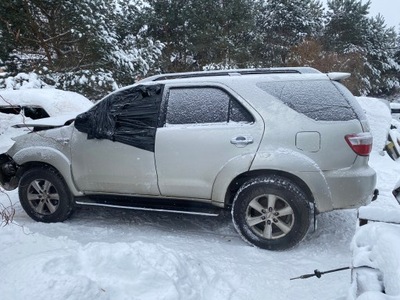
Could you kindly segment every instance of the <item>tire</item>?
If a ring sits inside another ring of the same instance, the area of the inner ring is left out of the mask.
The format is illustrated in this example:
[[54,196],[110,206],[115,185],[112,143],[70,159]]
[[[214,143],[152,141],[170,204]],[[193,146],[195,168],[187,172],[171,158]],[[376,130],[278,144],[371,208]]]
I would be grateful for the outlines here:
[[57,222],[61,222],[69,218],[73,212],[75,204],[73,197],[61,175],[52,167],[42,166],[44,167],[33,168],[24,173],[19,183],[19,196],[22,207],[29,216],[36,221],[48,223]]
[[243,239],[247,242],[262,249],[275,250],[285,250],[293,247],[299,243],[307,233],[310,223],[310,205],[304,192],[295,184],[291,181],[283,177],[273,175],[253,179],[245,183],[238,191],[233,202],[232,209],[232,217],[235,228]]

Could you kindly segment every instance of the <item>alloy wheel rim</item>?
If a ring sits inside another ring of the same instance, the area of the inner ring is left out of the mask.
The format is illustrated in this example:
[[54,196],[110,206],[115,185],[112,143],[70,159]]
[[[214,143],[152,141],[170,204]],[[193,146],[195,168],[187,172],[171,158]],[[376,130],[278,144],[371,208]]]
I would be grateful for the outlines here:
[[38,179],[33,181],[32,181],[27,190],[27,195],[28,201],[31,207],[38,213],[42,215],[50,215],[54,213],[57,209],[59,205],[59,194],[57,190],[53,184],[49,181],[44,179]]
[[292,229],[294,224],[295,218],[293,210],[286,200],[273,194],[263,194],[252,199],[249,203],[246,212],[246,223],[253,232],[261,238],[271,240],[281,238],[287,235]]

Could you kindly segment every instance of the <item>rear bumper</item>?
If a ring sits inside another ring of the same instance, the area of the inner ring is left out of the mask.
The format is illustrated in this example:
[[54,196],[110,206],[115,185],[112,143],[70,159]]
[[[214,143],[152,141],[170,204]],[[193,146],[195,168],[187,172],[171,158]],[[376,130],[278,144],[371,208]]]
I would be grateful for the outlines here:
[[376,183],[376,172],[369,166],[362,162],[363,158],[360,158],[351,168],[324,172],[325,177],[329,187],[330,188],[332,205],[333,209],[357,208],[369,204],[374,196],[374,194]]
[[0,157],[0,184],[4,189],[8,191],[13,190],[18,187],[18,177],[17,175],[18,167],[17,165],[11,157],[6,154],[1,154]]

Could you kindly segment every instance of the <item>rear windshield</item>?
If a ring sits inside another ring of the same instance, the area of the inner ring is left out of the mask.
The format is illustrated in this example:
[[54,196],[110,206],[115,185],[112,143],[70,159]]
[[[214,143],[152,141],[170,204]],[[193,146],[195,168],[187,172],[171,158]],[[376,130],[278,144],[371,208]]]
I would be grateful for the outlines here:
[[351,104],[354,100],[349,98],[354,98],[346,88],[339,84],[326,80],[318,81],[296,81],[274,82],[264,82],[256,84],[259,88],[277,98],[291,108],[317,121],[345,121],[357,119],[357,114]]

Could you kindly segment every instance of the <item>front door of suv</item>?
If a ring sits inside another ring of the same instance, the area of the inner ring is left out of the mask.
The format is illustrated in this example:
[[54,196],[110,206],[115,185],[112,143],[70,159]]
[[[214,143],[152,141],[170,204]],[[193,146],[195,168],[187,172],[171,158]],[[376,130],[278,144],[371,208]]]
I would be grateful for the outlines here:
[[87,112],[79,115],[75,121],[75,129],[71,139],[72,171],[74,181],[79,190],[86,192],[149,195],[159,195],[155,165],[154,150],[155,135],[157,128],[163,85],[154,85],[152,86],[136,86],[113,93]]
[[233,159],[249,154],[255,154],[263,133],[263,125],[261,121],[257,122],[255,117],[250,112],[251,108],[245,103],[241,104],[238,96],[228,92],[224,87],[207,85],[201,86],[166,86],[165,97],[162,107],[165,118],[163,125],[157,132],[155,153],[159,188],[162,196],[189,198],[211,199],[213,184],[219,172]]

